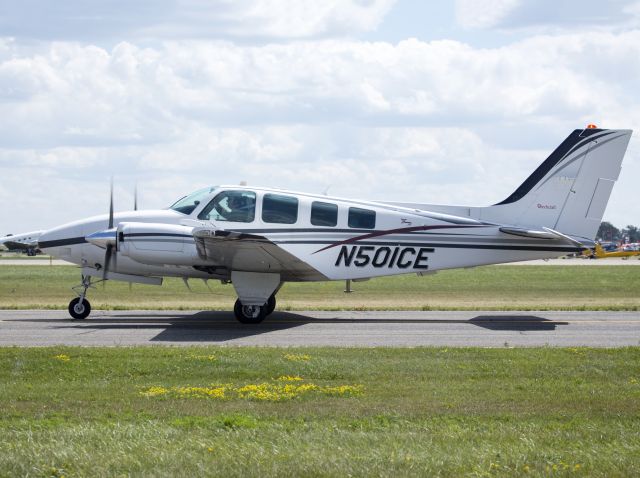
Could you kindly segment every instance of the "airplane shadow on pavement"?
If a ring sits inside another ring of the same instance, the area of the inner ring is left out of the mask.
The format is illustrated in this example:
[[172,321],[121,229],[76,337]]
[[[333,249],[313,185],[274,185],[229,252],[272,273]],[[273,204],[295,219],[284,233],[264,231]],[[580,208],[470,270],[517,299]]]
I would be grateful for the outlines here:
[[556,321],[540,317],[529,315],[523,316],[486,315],[474,317],[467,322],[490,330],[525,331],[554,331],[558,325],[568,325],[568,322]]
[[155,329],[164,329],[151,339],[151,342],[187,342],[216,343],[290,329],[310,324],[399,324],[416,323],[424,326],[442,324],[467,324],[494,331],[552,331],[561,325],[568,325],[568,322],[556,321],[532,315],[480,315],[469,319],[405,318],[400,311],[397,317],[373,318],[362,317],[352,318],[319,318],[306,316],[298,313],[276,312],[260,324],[253,325],[239,324],[229,311],[205,311],[192,314],[133,313],[112,313],[107,316],[99,316],[83,321],[74,322],[73,326],[84,329],[105,330],[121,329],[126,330]]

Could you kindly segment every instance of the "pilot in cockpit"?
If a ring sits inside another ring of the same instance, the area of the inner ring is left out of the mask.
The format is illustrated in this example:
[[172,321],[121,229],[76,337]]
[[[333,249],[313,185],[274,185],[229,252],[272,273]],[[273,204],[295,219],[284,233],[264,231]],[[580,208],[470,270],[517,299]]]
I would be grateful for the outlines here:
[[215,209],[221,217],[220,219],[232,222],[246,222],[252,218],[249,218],[251,204],[249,204],[250,200],[251,199],[240,194],[229,194],[215,205]]

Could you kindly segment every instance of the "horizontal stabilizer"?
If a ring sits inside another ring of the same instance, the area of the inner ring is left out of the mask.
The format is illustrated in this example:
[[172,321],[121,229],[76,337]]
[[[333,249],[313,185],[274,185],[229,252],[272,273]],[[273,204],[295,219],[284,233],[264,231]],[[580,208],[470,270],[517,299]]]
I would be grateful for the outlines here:
[[593,241],[587,240],[584,238],[579,238],[579,240],[549,228],[543,226],[542,230],[535,230],[523,228],[502,226],[498,229],[502,232],[508,234],[536,239],[562,240],[581,248],[588,248],[593,247]]
[[558,239],[562,237],[552,232],[545,230],[534,230],[521,228],[511,227],[500,227],[500,231],[507,234],[515,235],[523,237],[527,237],[537,239]]

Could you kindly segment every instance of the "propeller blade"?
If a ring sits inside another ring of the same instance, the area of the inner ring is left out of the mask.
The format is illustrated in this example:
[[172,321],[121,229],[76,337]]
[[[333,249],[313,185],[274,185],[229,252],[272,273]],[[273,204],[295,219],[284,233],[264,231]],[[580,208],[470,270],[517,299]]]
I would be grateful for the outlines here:
[[[107,244],[105,254],[102,277],[104,282],[106,281],[108,272],[109,270],[113,252],[113,244]],[[109,214],[108,229],[113,229],[114,215],[113,192],[113,177],[111,177],[110,186],[110,203]]]
[[113,177],[111,178],[110,189],[110,203],[109,218],[108,229],[114,228],[113,227],[113,218],[114,214],[113,197]]
[[103,268],[102,271],[103,271],[102,276],[103,281],[107,281],[107,276],[109,269],[112,255],[113,245],[109,244],[106,249]]
[[137,182],[134,187],[134,211],[137,211],[138,209],[138,199]]

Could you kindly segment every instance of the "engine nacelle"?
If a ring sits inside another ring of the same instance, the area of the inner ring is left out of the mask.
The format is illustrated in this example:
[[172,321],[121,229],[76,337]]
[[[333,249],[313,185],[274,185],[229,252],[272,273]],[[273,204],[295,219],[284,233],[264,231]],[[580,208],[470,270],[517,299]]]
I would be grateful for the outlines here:
[[141,263],[151,265],[184,265],[188,266],[198,263],[198,255],[193,235],[192,236],[193,227],[172,224],[158,223],[142,223],[128,222],[119,224],[117,230],[117,249],[118,253]]

